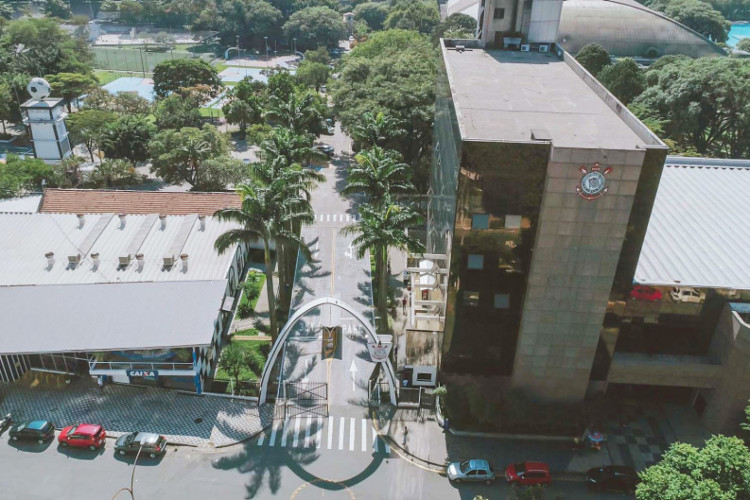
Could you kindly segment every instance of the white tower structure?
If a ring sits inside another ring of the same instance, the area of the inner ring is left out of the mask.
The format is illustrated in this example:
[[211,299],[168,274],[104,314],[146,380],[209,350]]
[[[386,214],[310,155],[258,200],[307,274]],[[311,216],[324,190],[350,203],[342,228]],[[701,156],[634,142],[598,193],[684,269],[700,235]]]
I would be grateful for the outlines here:
[[478,38],[484,42],[487,46],[506,47],[510,44],[547,44],[554,43],[556,39],[560,20],[563,0],[481,0],[479,4],[478,21]]
[[51,91],[49,83],[41,78],[33,78],[27,87],[31,98],[21,105],[23,112],[23,122],[29,129],[36,157],[50,163],[57,163],[71,154],[71,148],[68,133],[64,120],[67,115],[64,98],[48,98]]

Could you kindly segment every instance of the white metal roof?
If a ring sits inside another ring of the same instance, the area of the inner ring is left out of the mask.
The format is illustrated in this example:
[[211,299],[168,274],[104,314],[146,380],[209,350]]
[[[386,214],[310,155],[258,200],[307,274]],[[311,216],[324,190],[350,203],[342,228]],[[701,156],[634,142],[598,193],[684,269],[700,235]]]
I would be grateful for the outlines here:
[[42,197],[42,194],[36,194],[21,197],[2,199],[0,199],[0,213],[34,213],[38,212]]
[[[214,249],[214,243],[219,235],[231,228],[236,227],[234,223],[221,222],[211,217],[205,218],[205,228],[201,231],[201,222],[196,215],[168,216],[164,229],[157,215],[126,215],[124,228],[119,216],[112,214],[85,214],[82,228],[78,217],[73,214],[58,214],[37,213],[33,214],[0,214],[0,286],[137,282],[214,280],[226,278],[236,250],[232,248],[220,256]],[[163,258],[173,252],[177,262],[171,269],[164,269]],[[81,254],[81,263],[74,267],[69,266],[68,256]],[[127,267],[121,267],[119,258],[130,254],[132,260]],[[179,258],[180,254],[188,254],[188,267],[184,269]],[[49,252],[54,252],[54,263],[50,268],[45,255]],[[135,255],[142,252],[144,265],[140,271]],[[95,265],[91,253],[99,253],[99,265]]]
[[750,216],[750,161],[669,157],[662,174],[649,224],[634,277],[636,283],[750,290]]
[[208,281],[32,286],[0,287],[0,353],[12,353],[69,352],[149,349],[210,345],[227,280]]

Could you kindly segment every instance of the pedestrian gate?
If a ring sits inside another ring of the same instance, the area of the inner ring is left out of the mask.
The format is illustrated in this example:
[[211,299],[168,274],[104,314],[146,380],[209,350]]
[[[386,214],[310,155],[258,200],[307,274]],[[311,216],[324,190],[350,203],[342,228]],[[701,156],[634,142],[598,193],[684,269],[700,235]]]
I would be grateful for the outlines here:
[[328,384],[324,382],[286,382],[284,386],[285,391],[284,406],[284,418],[291,418],[301,416],[328,416]]

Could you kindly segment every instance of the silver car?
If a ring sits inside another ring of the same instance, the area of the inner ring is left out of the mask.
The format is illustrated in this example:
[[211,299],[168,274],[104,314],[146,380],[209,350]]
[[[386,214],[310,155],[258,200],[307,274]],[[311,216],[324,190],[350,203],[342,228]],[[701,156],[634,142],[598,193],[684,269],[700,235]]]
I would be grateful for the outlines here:
[[477,459],[473,459],[460,462],[455,462],[450,464],[447,469],[447,475],[450,481],[456,483],[460,483],[464,481],[483,481],[487,484],[491,484],[496,478],[492,465],[487,460]]

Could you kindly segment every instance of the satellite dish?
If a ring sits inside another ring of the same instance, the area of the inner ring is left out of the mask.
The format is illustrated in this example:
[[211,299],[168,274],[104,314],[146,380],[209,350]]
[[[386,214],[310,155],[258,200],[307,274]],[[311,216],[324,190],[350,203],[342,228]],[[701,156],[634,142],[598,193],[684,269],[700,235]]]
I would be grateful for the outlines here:
[[32,98],[39,100],[41,100],[49,96],[51,92],[51,88],[49,83],[43,78],[35,77],[37,78],[33,78],[27,86],[27,89]]

